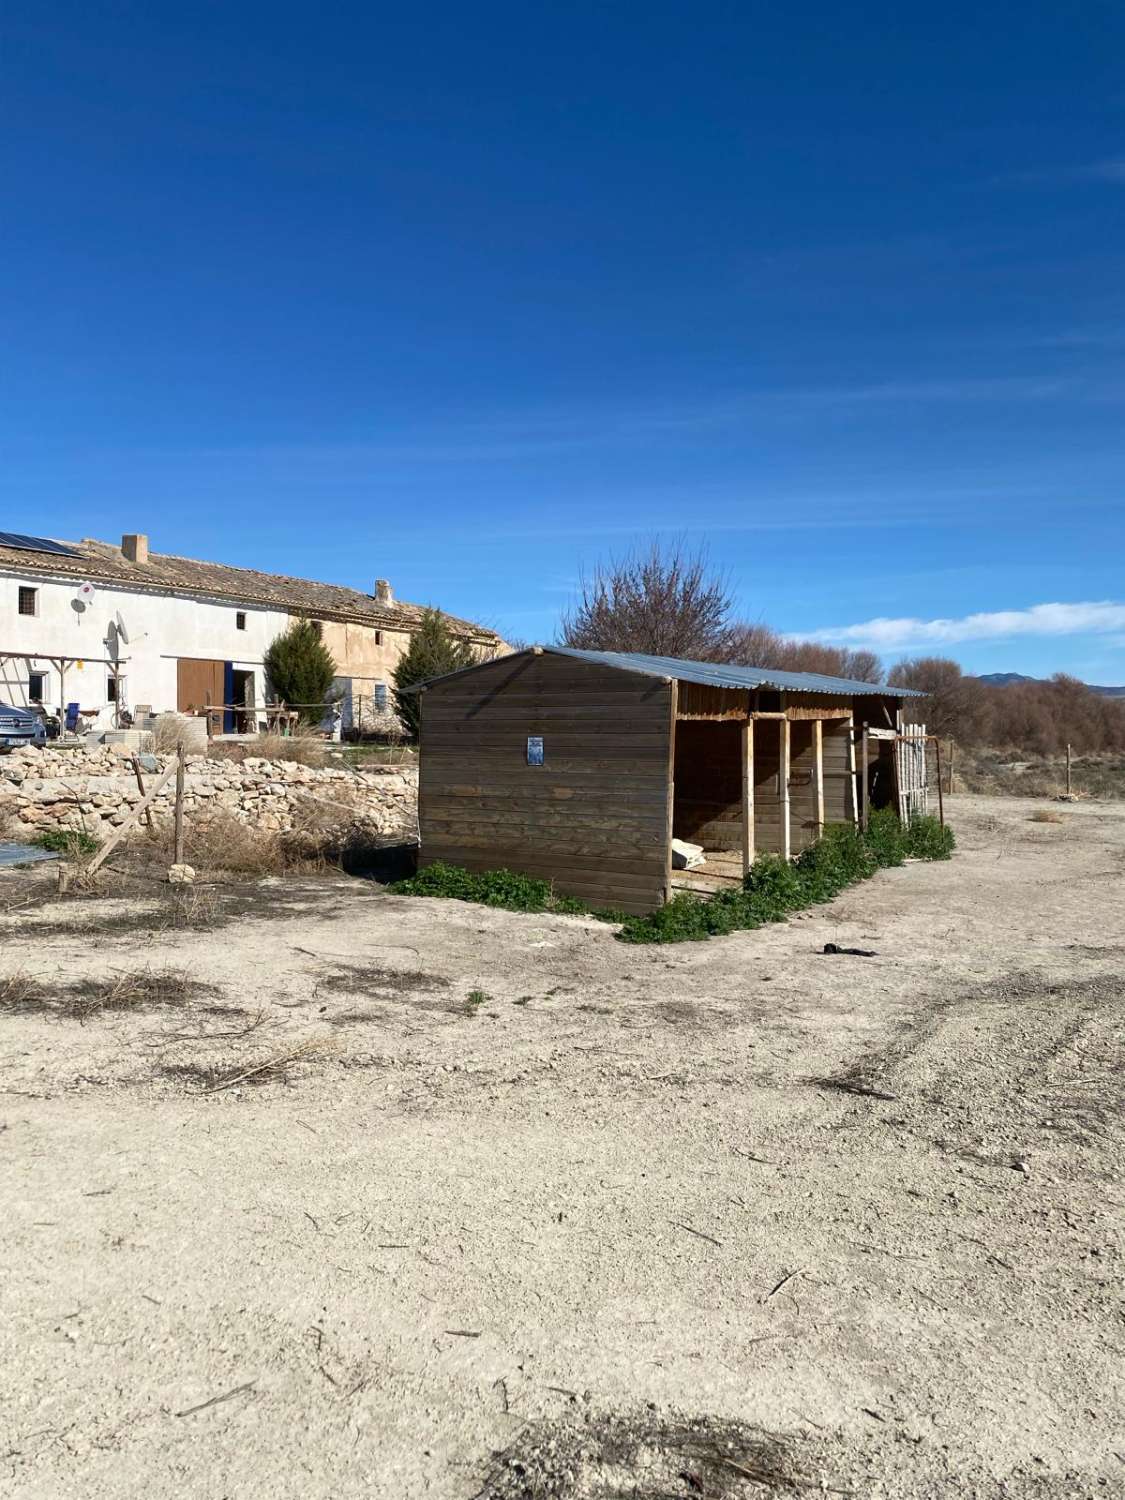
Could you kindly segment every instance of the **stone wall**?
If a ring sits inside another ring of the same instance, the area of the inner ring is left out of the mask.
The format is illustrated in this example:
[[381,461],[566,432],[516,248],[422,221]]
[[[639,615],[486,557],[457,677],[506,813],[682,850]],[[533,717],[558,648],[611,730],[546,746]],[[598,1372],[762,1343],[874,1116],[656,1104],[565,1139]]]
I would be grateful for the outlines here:
[[[283,831],[311,823],[357,822],[379,834],[413,836],[417,825],[417,769],[412,766],[361,770],[309,767],[294,762],[248,758],[240,762],[188,755],[185,779],[185,810],[187,818],[200,818],[215,809],[267,831]],[[142,800],[126,746],[106,746],[68,750],[20,748],[0,758],[0,822],[12,834],[31,834],[55,828],[79,828],[94,835],[125,822],[129,807]],[[156,818],[170,817],[174,800],[174,777],[153,804]],[[156,756],[162,771],[173,757]],[[160,773],[145,774],[146,787]]]

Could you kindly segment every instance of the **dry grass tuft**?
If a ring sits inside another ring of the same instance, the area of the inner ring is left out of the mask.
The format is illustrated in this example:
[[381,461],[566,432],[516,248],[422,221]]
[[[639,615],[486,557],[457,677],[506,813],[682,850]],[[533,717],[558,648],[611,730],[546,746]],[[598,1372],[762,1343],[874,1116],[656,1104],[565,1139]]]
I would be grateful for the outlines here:
[[253,1063],[240,1062],[232,1064],[184,1064],[166,1065],[159,1070],[163,1077],[195,1085],[202,1094],[216,1093],[239,1085],[259,1085],[271,1082],[289,1082],[289,1070],[293,1065],[336,1050],[337,1044],[333,1037],[316,1037]]
[[171,930],[198,927],[207,928],[215,922],[219,913],[218,896],[212,887],[193,884],[168,886],[163,928]]
[[307,727],[299,727],[292,735],[286,736],[273,732],[258,735],[256,739],[248,741],[212,742],[208,752],[211,758],[226,760],[238,763],[250,758],[263,758],[280,761],[288,761],[314,767],[327,764],[329,746],[320,733]]
[[685,1418],[673,1414],[666,1419],[648,1411],[642,1416],[588,1416],[567,1420],[542,1420],[529,1424],[496,1459],[473,1500],[620,1500],[626,1496],[651,1496],[655,1500],[673,1500],[694,1495],[729,1500],[748,1494],[748,1483],[773,1493],[820,1487],[795,1472],[786,1445],[771,1434],[739,1422],[707,1417]]
[[42,993],[42,988],[37,980],[21,971],[0,980],[0,1010],[38,1009]]
[[154,751],[159,754],[173,754],[182,744],[186,750],[198,752],[199,744],[197,733],[194,737],[189,728],[189,721],[179,714],[164,713],[157,717],[152,731]]
[[1061,824],[1064,820],[1062,814],[1052,809],[1046,808],[1041,808],[1034,811],[1030,816],[1029,821],[1044,824]]
[[215,998],[220,992],[213,986],[190,978],[184,971],[173,968],[120,971],[99,979],[87,979],[52,990],[40,980],[19,972],[0,983],[0,1009],[53,1016],[81,1023],[106,1012],[142,1012],[160,1009],[182,1009],[198,998]]

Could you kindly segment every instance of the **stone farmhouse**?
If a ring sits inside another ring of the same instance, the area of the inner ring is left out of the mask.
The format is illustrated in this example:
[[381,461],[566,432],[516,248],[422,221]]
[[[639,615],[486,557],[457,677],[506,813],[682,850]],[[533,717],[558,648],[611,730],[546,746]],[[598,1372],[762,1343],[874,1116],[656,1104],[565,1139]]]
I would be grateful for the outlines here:
[[[248,730],[263,722],[259,711],[272,695],[262,662],[267,647],[298,615],[315,621],[338,669],[333,696],[340,696],[344,728],[377,728],[393,720],[390,694],[393,670],[422,619],[423,607],[396,600],[387,580],[375,580],[371,595],[341,586],[153,552],[144,534],[126,534],[119,546],[89,538],[70,543],[0,531],[0,701],[19,706],[41,703],[53,713],[76,701],[91,727],[112,728],[122,715],[174,711],[192,715],[210,709],[213,732]],[[495,632],[447,615],[453,634],[472,643],[484,658],[506,649]]]

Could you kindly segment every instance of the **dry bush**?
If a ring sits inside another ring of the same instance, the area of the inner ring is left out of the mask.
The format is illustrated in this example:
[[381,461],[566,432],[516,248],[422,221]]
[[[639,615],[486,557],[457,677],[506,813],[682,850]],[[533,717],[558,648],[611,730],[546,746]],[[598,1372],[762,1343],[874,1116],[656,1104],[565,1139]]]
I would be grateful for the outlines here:
[[211,758],[241,762],[251,757],[293,762],[313,767],[321,767],[327,763],[329,744],[318,731],[302,726],[291,735],[285,736],[275,732],[261,734],[251,741],[212,742],[208,749]]
[[277,834],[239,821],[232,813],[217,811],[209,816],[188,819],[185,825],[184,860],[195,869],[209,872],[220,871],[251,875],[279,874],[284,867]]
[[1051,809],[1041,808],[1032,813],[1029,820],[1037,823],[1050,824],[1060,824],[1064,821],[1061,814]]
[[173,929],[210,926],[215,920],[219,909],[218,898],[213,888],[186,883],[170,886],[167,893],[165,926]]
[[156,718],[152,732],[154,751],[159,754],[173,754],[182,744],[186,751],[199,752],[198,730],[193,736],[189,729],[189,721],[179,714],[164,713]]

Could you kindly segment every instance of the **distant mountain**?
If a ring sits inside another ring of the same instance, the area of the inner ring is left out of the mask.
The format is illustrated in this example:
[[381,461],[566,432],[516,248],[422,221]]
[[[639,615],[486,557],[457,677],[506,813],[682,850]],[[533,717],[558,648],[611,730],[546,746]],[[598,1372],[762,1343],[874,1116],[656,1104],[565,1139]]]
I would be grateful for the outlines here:
[[[1036,681],[1041,680],[1026,675],[1013,672],[1000,672],[988,674],[979,674],[979,680],[991,685],[1005,686],[1015,683]],[[1088,684],[1092,691],[1101,695],[1114,698],[1125,697],[1125,686],[1107,686]]]

